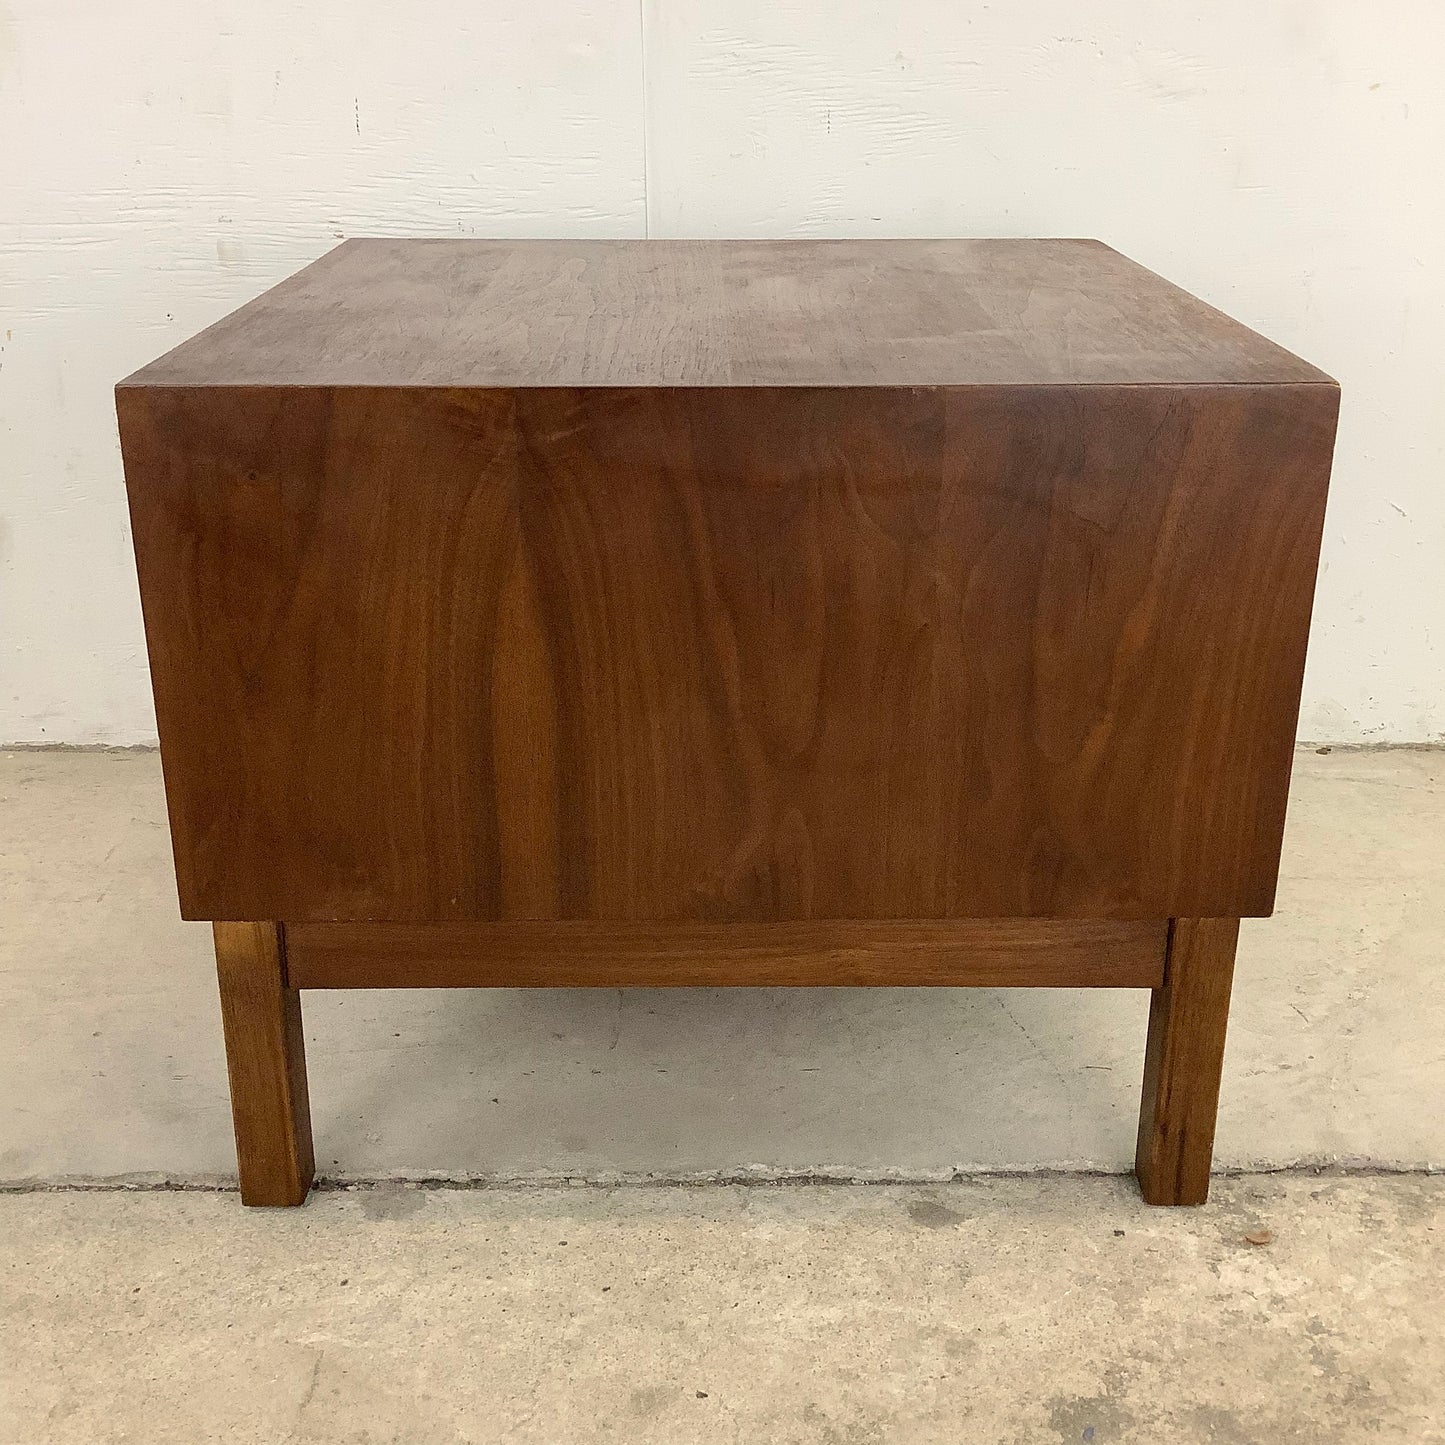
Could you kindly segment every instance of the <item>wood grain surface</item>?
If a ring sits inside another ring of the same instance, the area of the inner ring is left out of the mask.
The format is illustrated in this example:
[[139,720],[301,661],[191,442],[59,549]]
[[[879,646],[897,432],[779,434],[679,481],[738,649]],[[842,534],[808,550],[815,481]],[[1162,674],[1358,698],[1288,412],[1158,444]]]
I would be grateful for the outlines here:
[[1327,382],[1318,370],[1098,241],[1064,239],[698,241],[362,239],[344,245],[128,379],[142,385],[468,386],[877,386]]
[[1036,987],[1158,987],[1162,982],[1167,924],[1162,921],[961,920],[947,923],[883,922],[740,924],[612,924],[585,922],[528,922],[425,925],[389,924],[293,924],[286,928],[289,979],[293,986],[306,988],[401,987],[935,986]]
[[216,922],[213,928],[242,1202],[248,1205],[289,1206],[304,1201],[315,1173],[300,996],[286,978],[284,943],[280,927],[272,922]]
[[1152,994],[1136,1155],[1136,1173],[1146,1203],[1173,1205],[1203,1204],[1207,1199],[1239,920],[1231,918],[1178,918],[1171,925],[1163,983]]
[[1236,916],[1271,910],[1337,400],[1333,386],[537,389],[124,387],[118,399],[182,905],[187,917],[421,921],[500,919],[694,920]]

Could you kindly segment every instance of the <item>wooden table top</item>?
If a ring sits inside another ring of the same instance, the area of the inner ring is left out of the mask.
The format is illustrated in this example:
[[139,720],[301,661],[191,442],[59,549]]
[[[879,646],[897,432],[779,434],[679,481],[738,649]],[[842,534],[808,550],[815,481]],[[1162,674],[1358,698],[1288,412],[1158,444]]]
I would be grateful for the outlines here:
[[129,378],[121,386],[721,387],[1333,384],[1323,373],[1098,241],[1066,239],[695,241],[356,239],[345,244]]

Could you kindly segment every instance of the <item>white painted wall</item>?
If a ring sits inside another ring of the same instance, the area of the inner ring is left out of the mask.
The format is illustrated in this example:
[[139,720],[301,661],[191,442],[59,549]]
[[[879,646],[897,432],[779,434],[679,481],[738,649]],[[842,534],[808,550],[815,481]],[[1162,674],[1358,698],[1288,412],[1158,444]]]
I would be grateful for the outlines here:
[[1301,734],[1309,739],[1419,741],[1445,738],[1445,90],[1445,5],[1433,0],[1218,0],[1208,7],[1144,0],[997,1],[553,0],[527,5],[391,0],[186,0],[0,0],[0,740],[144,742],[154,737],[111,402],[113,381],[349,234],[1051,234],[1100,236],[1331,371],[1346,391]]

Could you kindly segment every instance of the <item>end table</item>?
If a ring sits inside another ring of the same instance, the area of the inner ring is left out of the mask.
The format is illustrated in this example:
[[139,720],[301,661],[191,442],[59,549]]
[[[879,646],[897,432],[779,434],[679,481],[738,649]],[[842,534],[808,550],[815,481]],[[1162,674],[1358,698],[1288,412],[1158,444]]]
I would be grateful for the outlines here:
[[937,985],[1138,987],[1152,989],[1136,1164],[1145,1199],[1174,1205],[1206,1199],[1238,920],[1271,912],[1339,393],[1325,375],[1097,242],[1078,240],[778,241],[351,241],[119,385],[117,404],[183,916],[213,921],[243,1201],[299,1204],[313,1177],[299,990],[383,986]]

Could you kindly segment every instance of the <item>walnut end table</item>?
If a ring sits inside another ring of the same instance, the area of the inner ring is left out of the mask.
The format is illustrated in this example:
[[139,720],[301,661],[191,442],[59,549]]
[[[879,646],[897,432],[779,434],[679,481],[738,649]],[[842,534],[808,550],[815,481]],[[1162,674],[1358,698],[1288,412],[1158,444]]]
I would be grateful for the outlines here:
[[695,242],[353,240],[119,385],[117,402],[183,916],[213,921],[243,1201],[299,1204],[313,1177],[299,990],[383,986],[933,985],[1138,987],[1152,990],[1137,1155],[1143,1197],[1156,1204],[1206,1199],[1238,920],[1271,913],[1339,394],[1331,379],[1097,242],[1074,240]]

